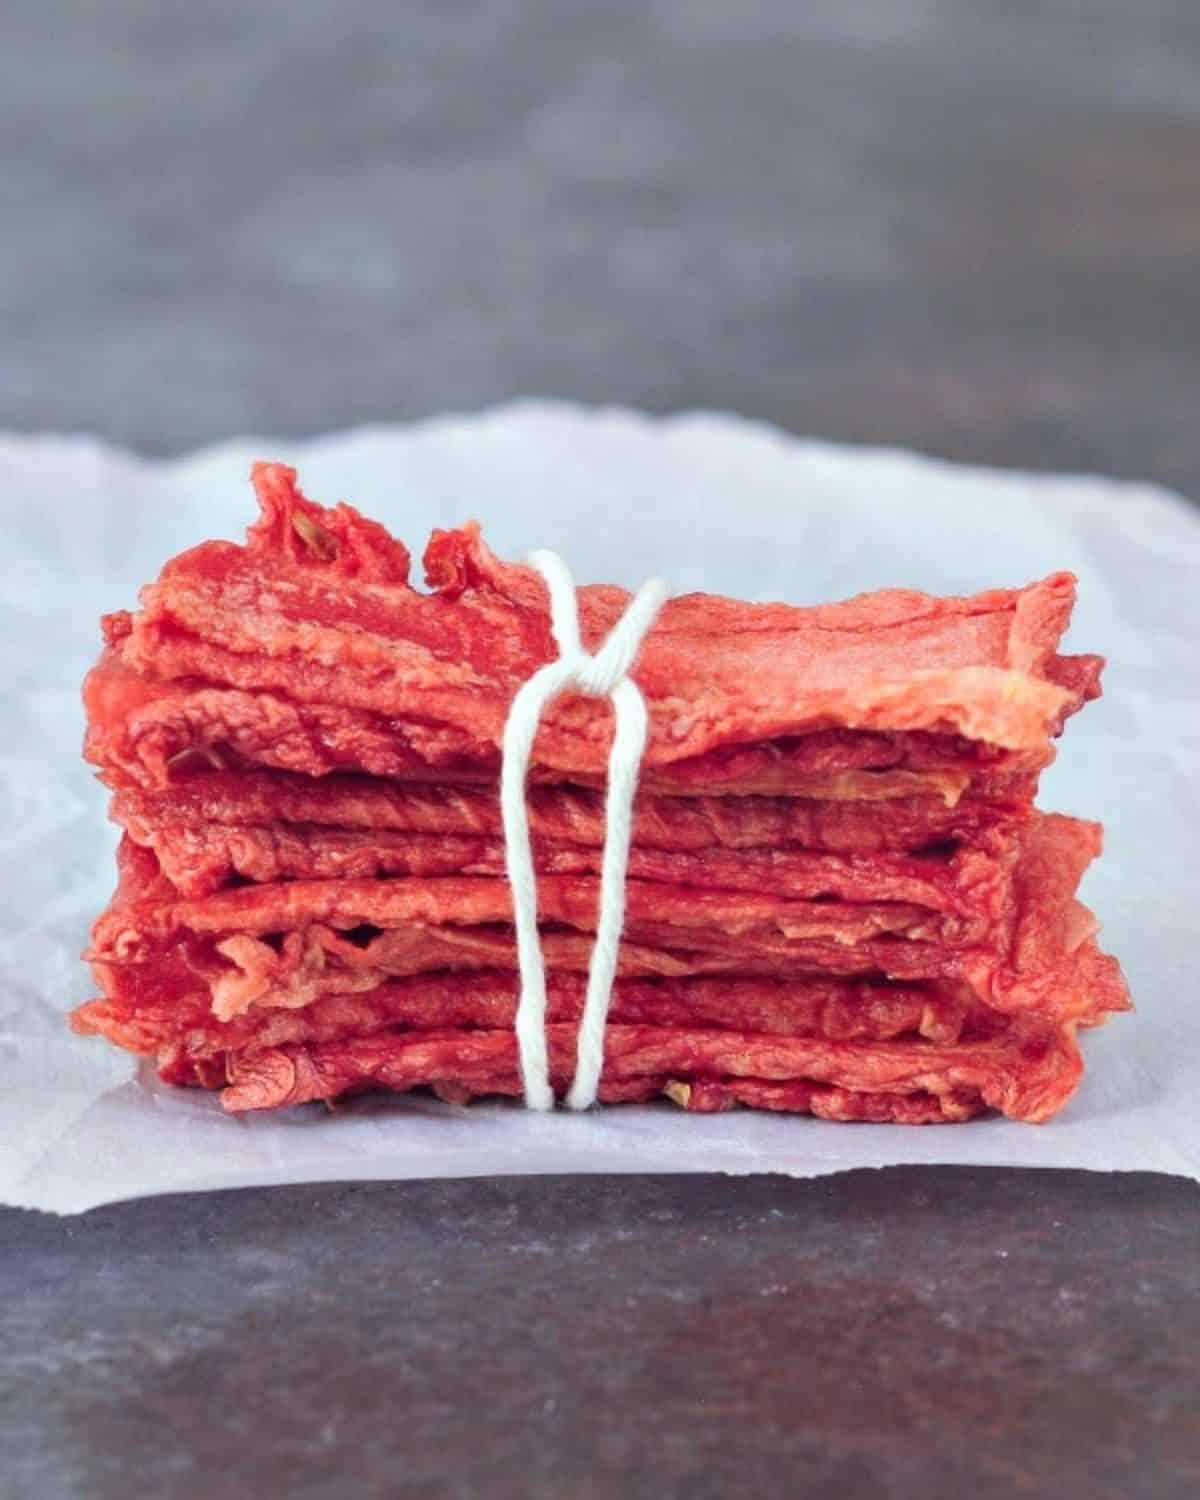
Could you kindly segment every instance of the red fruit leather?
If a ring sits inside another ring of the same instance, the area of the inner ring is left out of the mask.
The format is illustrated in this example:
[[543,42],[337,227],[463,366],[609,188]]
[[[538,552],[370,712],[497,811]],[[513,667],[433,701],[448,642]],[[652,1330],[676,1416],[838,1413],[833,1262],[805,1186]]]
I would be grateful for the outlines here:
[[[916,1094],[921,1099],[948,1097],[957,1108],[995,1108],[1014,1118],[1036,1123],[1057,1112],[1076,1087],[1083,1068],[1071,1026],[1016,1030],[986,1041],[943,1047],[925,1042],[839,1043],[820,1038],[787,1038],[724,1031],[612,1024],[606,1034],[604,1082],[611,1087],[639,1083],[660,1093],[668,1082],[709,1081],[726,1088],[741,1078],[764,1084],[821,1086],[878,1097],[882,1118],[891,1118],[888,1104]],[[434,1033],[384,1033],[348,1041],[232,1054],[227,1060],[229,1084],[222,1098],[228,1110],[266,1108],[330,1098],[370,1086],[402,1091],[439,1084],[466,1090],[469,1094],[518,1092],[517,1040],[510,1031],[457,1031]],[[569,1081],[574,1064],[574,1027],[553,1023],[546,1028],[552,1080],[560,1092]]]
[[[814,972],[911,980],[965,981],[986,1004],[1005,1011],[1037,1010],[1046,1017],[1088,1019],[1128,1004],[1116,966],[1093,948],[1094,920],[1072,894],[1100,839],[1096,825],[1039,814],[1016,840],[1008,872],[980,884],[973,915],[944,914],[908,903],[812,901],[630,881],[620,970],[625,977],[729,973],[781,978]],[[96,924],[90,957],[102,991],[114,996],[127,973],[141,971],[141,984],[210,989],[215,1013],[225,1021],[251,1007],[297,1007],[341,980],[361,991],[394,977],[437,969],[515,968],[507,886],[496,879],[460,878],[306,882],[246,887],[195,900],[181,900],[159,871],[153,854],[127,842],[122,847],[123,881],[111,908]],[[539,882],[546,964],[553,971],[586,969],[595,909],[595,880],[554,875]]]
[[[1033,810],[1037,781],[1067,717],[1099,693],[1101,658],[1058,653],[1074,601],[1074,578],[1061,572],[1024,588],[947,599],[895,589],[808,609],[693,594],[668,602],[645,640],[634,671],[651,716],[630,852],[625,921],[599,1093],[601,1101],[668,1099],[694,1113],[746,1106],[847,1120],[917,1123],[965,1119],[986,1109],[1037,1122],[1060,1110],[1081,1076],[1075,1031],[1130,1005],[1120,967],[1095,945],[1096,920],[1074,893],[1101,840],[1099,826]],[[211,541],[169,562],[135,611],[105,617],[105,651],[85,683],[86,754],[113,793],[112,816],[123,828],[117,893],[95,926],[89,958],[102,995],[74,1012],[72,1026],[154,1059],[168,1082],[219,1088],[229,1110],[269,1108],[378,1089],[430,1088],[448,1100],[521,1093],[514,1019],[519,991],[496,786],[504,724],[516,690],[556,653],[541,576],[493,557],[475,525],[433,534],[425,552],[426,593],[410,586],[407,548],[345,504],[326,510],[301,496],[290,468],[256,466],[260,515],[243,546]],[[527,790],[548,995],[547,1040],[554,1087],[568,1086],[595,923],[611,707],[568,694],[550,705],[535,743]],[[593,585],[578,590],[582,640],[594,650],[629,603],[622,589]]]
[[[312,774],[348,768],[386,775],[493,776],[509,704],[521,683],[554,655],[544,582],[532,569],[496,560],[473,525],[433,535],[424,558],[432,595],[407,584],[405,549],[347,506],[327,511],[300,496],[292,470],[267,465],[255,470],[262,515],[243,546],[213,541],[175,558],[143,593],[141,611],[107,618],[108,651],[87,682],[88,756],[117,779],[162,785],[172,759],[196,747]],[[864,741],[869,758],[934,750],[941,764],[892,783],[909,791],[938,786],[934,773],[1003,767],[1013,775],[1043,766],[1065,717],[1098,692],[1100,659],[1056,654],[1074,601],[1074,579],[1062,572],[1025,588],[950,599],[893,589],[822,607],[758,605],[695,593],[668,602],[643,645],[634,674],[650,706],[650,734],[644,761],[648,788],[660,772],[682,787],[756,791],[818,775],[831,787],[846,770],[867,780],[857,741],[832,740],[833,760],[820,773],[789,761],[793,738],[839,730],[884,736]],[[608,705],[569,695],[550,706],[534,749],[535,772],[556,780],[602,777],[611,731]],[[582,638],[594,647],[622,614],[629,595],[608,585],[579,590]],[[929,746],[921,734],[968,743]]]

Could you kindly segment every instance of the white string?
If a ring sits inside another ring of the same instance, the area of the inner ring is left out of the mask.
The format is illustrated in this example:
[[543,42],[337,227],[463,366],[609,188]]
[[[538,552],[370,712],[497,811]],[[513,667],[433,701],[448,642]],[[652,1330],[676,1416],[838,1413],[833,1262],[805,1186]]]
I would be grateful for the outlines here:
[[647,632],[668,594],[660,579],[645,582],[596,654],[590,656],[581,645],[575,586],[564,561],[551,551],[538,551],[528,557],[549,588],[552,632],[560,655],[524,682],[511,704],[502,742],[501,802],[507,874],[512,893],[521,986],[515,1025],[526,1106],[539,1110],[552,1110],[555,1100],[549,1081],[545,1032],[546,993],[545,972],[537,923],[537,893],[526,806],[526,780],[533,743],[545,708],[565,690],[612,699],[615,722],[609,760],[599,912],[577,1045],[576,1070],[566,1104],[574,1110],[588,1109],[595,1099],[603,1063],[605,1029],[625,913],[625,884],[632,825],[632,808],[647,732],[647,712],[640,690],[628,676]]

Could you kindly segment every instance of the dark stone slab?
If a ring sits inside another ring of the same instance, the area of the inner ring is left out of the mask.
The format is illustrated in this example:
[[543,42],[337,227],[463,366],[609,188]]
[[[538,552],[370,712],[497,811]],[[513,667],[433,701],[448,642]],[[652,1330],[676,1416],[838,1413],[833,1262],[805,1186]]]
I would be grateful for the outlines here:
[[779,1178],[560,1178],[301,1188],[150,1200],[65,1220],[1,1213],[0,1471],[6,1500],[124,1500],[128,1495],[239,1500],[417,1496],[553,1497],[835,1495],[847,1500],[918,1496],[1189,1500],[1200,1491],[1200,1187],[1161,1176],[902,1168],[804,1183]]

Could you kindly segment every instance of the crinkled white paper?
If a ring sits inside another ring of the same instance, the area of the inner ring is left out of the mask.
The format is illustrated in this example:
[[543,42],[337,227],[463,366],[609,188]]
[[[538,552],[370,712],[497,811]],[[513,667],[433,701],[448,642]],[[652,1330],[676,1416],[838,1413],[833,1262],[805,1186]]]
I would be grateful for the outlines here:
[[[954,1163],[1157,1170],[1200,1177],[1200,1000],[1194,975],[1200,866],[1200,513],[1156,487],[956,468],[898,452],[852,450],[796,440],[728,416],[698,415],[659,421],[627,413],[528,403],[475,417],[357,431],[306,442],[238,441],[170,462],[149,462],[83,438],[0,437],[1,649],[3,668],[0,827],[0,1199],[64,1213],[150,1192],[317,1180],[556,1172],[720,1171],[807,1174],[898,1163]],[[637,584],[658,572],[678,591],[703,590],[812,603],[890,584],[954,593],[1020,583],[1065,566],[1079,573],[1082,593],[1069,646],[1107,654],[1106,696],[1072,722],[1041,794],[1044,806],[1105,820],[1108,852],[1087,878],[1084,894],[1103,919],[1105,945],[1123,959],[1139,1009],[1086,1038],[1089,1073],[1064,1115],[1041,1128],[992,1119],[951,1127],[850,1126],[744,1112],[690,1117],[665,1106],[536,1117],[502,1104],[459,1109],[411,1099],[365,1099],[334,1115],[316,1107],[235,1119],[205,1093],[166,1090],[101,1041],[70,1036],[63,1013],[93,992],[78,955],[112,887],[115,832],[105,821],[105,795],[80,760],[79,682],[98,651],[98,614],[127,605],[170,555],[209,536],[239,537],[254,510],[246,475],[252,457],[286,458],[315,499],[348,499],[388,523],[419,554],[429,529],[479,517],[493,546],[512,557],[541,545],[561,551],[579,579]]]

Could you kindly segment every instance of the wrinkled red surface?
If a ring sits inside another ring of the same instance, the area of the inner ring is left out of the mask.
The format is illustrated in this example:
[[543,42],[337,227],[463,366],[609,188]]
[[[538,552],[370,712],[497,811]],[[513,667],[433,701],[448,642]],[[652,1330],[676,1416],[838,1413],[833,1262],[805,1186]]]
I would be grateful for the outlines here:
[[[165,791],[123,788],[112,797],[112,817],[144,843],[152,843],[155,829],[170,824],[279,829],[300,825],[308,839],[324,830],[500,838],[503,832],[498,799],[494,789],[465,785],[422,785],[351,775],[309,776],[263,771],[226,772],[209,770],[180,775]],[[949,805],[940,797],[823,801],[795,797],[737,796],[664,796],[640,791],[635,810],[633,847],[669,851],[801,848],[841,853],[909,852],[940,844],[975,841],[999,825],[1026,820],[1034,788],[1031,780],[1018,786],[1011,797],[988,799],[968,794]],[[533,786],[527,793],[528,820],[535,838],[591,848],[601,847],[604,837],[604,793],[583,787]]]
[[[191,682],[157,682],[138,675],[107,651],[84,683],[88,725],[85,753],[112,786],[163,789],[200,766],[241,771],[265,767],[315,777],[347,772],[447,785],[494,785],[499,774],[497,744],[456,728],[434,727],[418,716],[398,717],[317,702],[298,701],[282,692],[248,691]],[[644,769],[640,782],[646,791],[677,795],[783,795],[836,801],[938,798],[950,806],[969,791],[986,798],[1009,799],[1019,795],[1054,757],[1049,741],[1021,750],[1002,749],[948,733],[815,728],[808,732],[749,744],[730,744]],[[603,774],[587,766],[571,769],[540,761],[531,767],[531,783],[602,786]]]
[[[106,656],[87,684],[90,759],[116,774],[161,784],[170,759],[198,745],[314,774],[347,768],[400,776],[426,769],[493,772],[509,703],[519,685],[554,655],[544,585],[536,572],[494,559],[473,526],[434,535],[425,557],[433,594],[417,593],[401,579],[403,549],[347,507],[326,511],[299,496],[291,470],[260,465],[255,476],[263,515],[243,547],[212,541],[175,559],[143,594],[139,613],[108,617]],[[701,764],[698,784],[769,790],[791,737],[832,729],[957,735],[996,752],[1015,752],[1014,771],[1043,764],[1064,717],[1098,691],[1100,659],[1055,654],[1073,605],[1074,579],[1059,573],[1041,583],[954,600],[895,589],[815,608],[748,604],[700,593],[669,601],[642,647],[635,674],[651,709],[646,775],[742,746],[752,762],[723,780]],[[535,765],[559,779],[602,775],[611,730],[608,705],[569,695],[551,707],[535,746]],[[591,646],[603,638],[628,601],[620,589],[598,585],[579,591],[582,635]]]
[[[457,874],[505,879],[504,841],[499,837],[332,829],[302,825],[263,827],[199,824],[129,816],[125,823],[132,839],[155,852],[163,872],[184,896],[213,894],[237,880],[263,884],[295,880],[369,880],[381,876],[433,876]],[[985,846],[910,855],[878,852],[842,854],[776,847],[745,849],[662,850],[633,845],[628,872],[634,879],[717,890],[775,893],[800,899],[835,897],[845,902],[900,901],[964,915],[986,908],[997,884],[1005,878],[1015,834],[997,829],[981,839]],[[533,851],[539,875],[597,875],[601,869],[602,849],[534,836]]]
[[[977,1091],[951,1088],[940,1094],[918,1091],[902,1093],[852,1091],[832,1085],[801,1080],[768,1080],[740,1077],[679,1079],[639,1076],[625,1079],[601,1078],[596,1096],[601,1104],[644,1103],[665,1096],[690,1113],[717,1113],[743,1106],[770,1111],[808,1114],[831,1121],[919,1125],[962,1122],[984,1112],[988,1107]],[[372,1058],[355,1049],[317,1056],[285,1050],[228,1060],[233,1087],[224,1089],[221,1102],[231,1111],[282,1107],[319,1098],[329,1101],[356,1093],[386,1089],[398,1092],[427,1087],[438,1097],[460,1106],[485,1096],[518,1096],[522,1090],[514,1072],[475,1076],[470,1081],[440,1080],[416,1084],[407,1080],[403,1068],[391,1068],[378,1045]],[[215,1071],[205,1084],[186,1064],[176,1074],[163,1077],[176,1084],[223,1087],[227,1075]],[[561,1091],[564,1081],[556,1076],[554,1085]]]
[[[906,903],[812,901],[630,881],[620,972],[628,977],[726,973],[781,977],[814,972],[967,982],[981,1000],[998,1009],[1079,1018],[1128,1005],[1118,968],[1093,948],[1094,918],[1072,898],[1075,887],[1100,838],[1096,825],[1040,814],[1021,834],[1015,874],[991,881],[974,916],[948,915]],[[250,1007],[302,1006],[343,975],[360,991],[391,978],[440,969],[515,968],[507,885],[495,879],[451,877],[384,881],[328,881],[245,887],[197,900],[180,900],[159,872],[153,855],[126,842],[122,849],[122,882],[112,908],[97,921],[90,958],[102,991],[113,996],[135,985],[177,991],[207,985],[217,1015],[226,1020]],[[585,970],[595,909],[595,880],[554,875],[538,883],[544,949],[550,970]]]
[[[664,1081],[712,1080],[720,1085],[742,1077],[765,1083],[821,1085],[890,1099],[913,1095],[970,1099],[1015,1118],[1038,1122],[1055,1113],[1076,1088],[1082,1067],[1071,1026],[1012,1033],[991,1040],[944,1047],[925,1042],[842,1043],[822,1039],[617,1024],[607,1030],[603,1079],[611,1086],[641,1080]],[[367,1086],[404,1090],[445,1082],[475,1093],[514,1093],[518,1087],[517,1045],[512,1031],[456,1031],[433,1033],[384,1033],[337,1043],[280,1047],[229,1056],[224,1104],[231,1110],[266,1108],[330,1098]],[[552,1023],[546,1029],[552,1079],[561,1091],[573,1072],[574,1027]]]
[[[125,983],[111,997],[90,1002],[75,1011],[72,1024],[79,1032],[101,1034],[137,1054],[159,1057],[167,1049],[181,1048],[193,1060],[251,1048],[343,1040],[387,1029],[513,1028],[519,985],[512,972],[485,970],[465,973],[437,972],[337,988],[333,981],[302,1006],[285,1008],[253,1007],[223,1022],[214,1016],[208,988],[193,981],[176,989]],[[973,1000],[964,986],[911,985],[806,974],[787,981],[748,977],[618,980],[614,987],[610,1015],[613,1022],[731,1029],[786,1036],[819,1036],[834,1040],[890,1040],[909,1035],[948,1045],[964,1034],[990,1036],[1010,1023]],[[579,1020],[586,982],[581,974],[555,972],[547,978],[547,1017],[555,1023]]]
[[[95,978],[105,994],[127,1006],[139,1006],[156,999],[180,999],[198,992],[221,1022],[257,1012],[307,1007],[326,994],[358,994],[399,978],[449,973],[458,980],[481,970],[513,969],[514,955],[509,934],[452,930],[383,934],[362,948],[324,927],[286,937],[279,949],[249,938],[228,938],[218,954],[213,947],[190,943],[143,963],[94,961]],[[1130,1008],[1119,966],[1089,939],[1050,970],[1028,977],[1025,987],[1001,997],[1012,1011],[1095,1025],[1109,1012]],[[619,970],[622,978],[682,978],[702,976],[767,979],[800,986],[815,976],[855,978],[808,966],[714,954],[668,951],[626,944]],[[583,975],[590,955],[590,939],[580,934],[549,933],[542,939],[546,960],[554,973]],[[967,984],[963,978],[950,978],[937,984]],[[876,970],[864,970],[863,978],[876,977]]]
[[[1057,654],[1074,599],[1074,579],[1062,573],[1028,587],[948,600],[896,589],[808,610],[694,595],[669,602],[644,644],[635,672],[651,710],[600,1099],[668,1098],[696,1113],[743,1105],[847,1119],[917,1122],[963,1119],[990,1107],[1035,1122],[1061,1109],[1081,1074],[1074,1030],[1130,1003],[1119,966],[1095,946],[1095,920],[1074,893],[1101,840],[1099,826],[1032,811],[1037,780],[1066,717],[1099,692],[1100,658]],[[124,827],[118,892],[95,926],[90,960],[103,996],[74,1012],[73,1026],[155,1059],[166,1080],[221,1089],[228,1109],[268,1108],[376,1088],[431,1088],[448,1100],[520,1093],[513,1022],[517,983],[496,785],[502,729],[515,689],[554,654],[541,578],[491,556],[474,525],[432,536],[424,558],[431,595],[410,588],[408,550],[346,505],[326,510],[300,497],[292,470],[265,464],[254,472],[262,514],[243,546],[210,542],[168,563],[137,611],[105,618],[106,651],[86,682],[87,754],[113,792],[112,815]],[[568,695],[551,706],[536,743],[528,795],[548,982],[548,1042],[555,1086],[568,1082],[595,918],[610,707]],[[625,607],[624,592],[600,585],[579,591],[583,640],[594,648]]]

